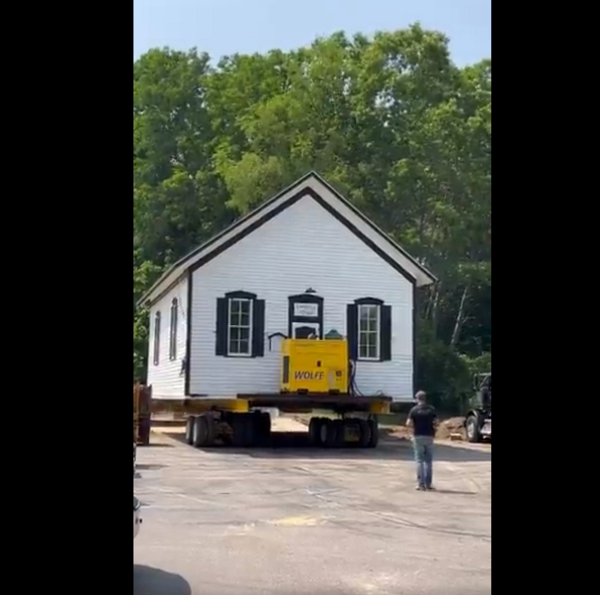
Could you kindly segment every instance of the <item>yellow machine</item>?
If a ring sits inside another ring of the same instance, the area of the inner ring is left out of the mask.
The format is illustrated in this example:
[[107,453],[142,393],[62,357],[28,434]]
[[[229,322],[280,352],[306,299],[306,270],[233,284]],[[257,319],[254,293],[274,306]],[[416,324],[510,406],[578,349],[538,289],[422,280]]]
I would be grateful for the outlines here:
[[312,339],[285,339],[282,344],[282,360],[281,391],[288,393],[326,393],[331,394],[348,393],[349,374],[348,351],[347,341],[343,339],[320,340]]

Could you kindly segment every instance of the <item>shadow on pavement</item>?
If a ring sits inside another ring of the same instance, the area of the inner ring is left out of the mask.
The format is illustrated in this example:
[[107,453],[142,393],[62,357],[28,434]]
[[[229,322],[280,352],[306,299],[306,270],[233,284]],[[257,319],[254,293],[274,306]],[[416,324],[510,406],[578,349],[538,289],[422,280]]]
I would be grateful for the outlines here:
[[192,591],[190,585],[184,578],[177,574],[170,573],[159,569],[141,565],[134,565],[134,586],[133,591],[134,595],[191,595]]
[[136,465],[136,469],[143,470],[159,470],[165,467],[165,465],[159,464],[149,464],[137,463]]
[[[310,458],[322,460],[330,459],[357,460],[371,459],[376,460],[413,460],[413,454],[411,443],[408,439],[401,440],[397,439],[392,440],[382,439],[376,449],[361,449],[350,446],[338,449],[327,449],[319,447],[310,447],[307,432],[273,432],[269,444],[265,446],[239,449],[228,446],[219,445],[198,449],[205,452],[216,452],[220,454],[243,455],[254,458],[305,459]],[[434,456],[436,460],[450,462],[464,462],[491,461],[491,450],[482,450],[458,446],[451,446],[443,444],[436,444]],[[179,432],[165,432],[169,437],[184,443],[184,435]]]

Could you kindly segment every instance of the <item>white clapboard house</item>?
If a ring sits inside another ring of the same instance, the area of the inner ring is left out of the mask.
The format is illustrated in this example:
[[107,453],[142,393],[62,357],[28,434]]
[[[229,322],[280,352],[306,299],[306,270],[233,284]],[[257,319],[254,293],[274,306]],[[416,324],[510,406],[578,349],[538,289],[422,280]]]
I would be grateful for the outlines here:
[[321,338],[332,332],[347,337],[355,367],[356,388],[363,395],[384,394],[400,401],[413,399],[415,356],[415,290],[435,281],[435,277],[363,215],[319,175],[311,172],[180,260],[163,275],[139,302],[150,310],[150,334],[147,382],[152,385],[155,398],[192,396],[231,397],[241,393],[277,393],[280,386],[282,336],[304,338],[313,333]]

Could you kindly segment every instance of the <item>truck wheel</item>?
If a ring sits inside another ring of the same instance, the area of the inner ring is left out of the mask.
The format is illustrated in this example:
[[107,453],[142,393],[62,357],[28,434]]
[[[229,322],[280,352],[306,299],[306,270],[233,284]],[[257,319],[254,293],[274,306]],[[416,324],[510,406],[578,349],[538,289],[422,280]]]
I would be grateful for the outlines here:
[[471,443],[476,443],[481,442],[482,438],[480,430],[479,418],[475,415],[470,415],[467,419],[465,424],[467,441]]
[[379,440],[379,434],[378,421],[371,419],[367,421],[371,436],[370,434],[368,445],[369,448],[376,448],[378,444]]
[[371,428],[367,420],[359,419],[358,422],[359,430],[360,434],[359,445],[360,448],[368,448],[371,440]]
[[186,419],[185,440],[186,444],[191,445],[193,444],[193,432],[195,416],[188,416],[187,421]]
[[208,423],[206,417],[202,415],[197,415],[194,420],[193,431],[193,446],[198,447],[205,446],[209,435]]

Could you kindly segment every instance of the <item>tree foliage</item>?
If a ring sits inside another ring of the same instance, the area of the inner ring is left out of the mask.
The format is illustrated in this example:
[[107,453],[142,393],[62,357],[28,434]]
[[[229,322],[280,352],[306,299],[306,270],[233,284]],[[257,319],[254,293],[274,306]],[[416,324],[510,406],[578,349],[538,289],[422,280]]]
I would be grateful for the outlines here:
[[[463,385],[469,361],[491,351],[491,60],[460,69],[452,63],[444,35],[415,26],[405,30],[349,38],[341,32],[295,51],[225,57],[212,67],[207,54],[153,49],[134,63],[134,302],[164,268],[235,219],[312,169],[319,172],[394,238],[434,271],[441,282],[420,296],[420,325],[423,331],[419,349],[420,383],[448,401]],[[134,376],[144,369],[146,334],[144,318],[134,309]]]

